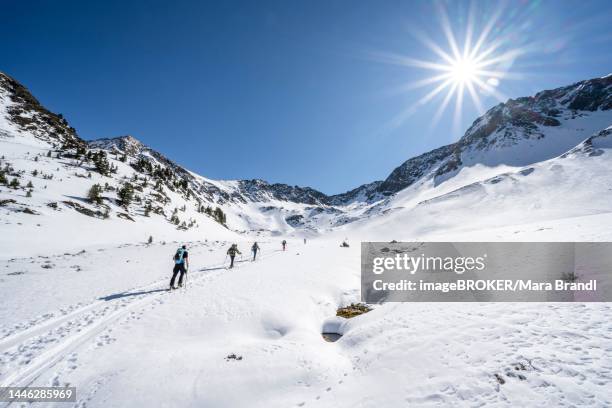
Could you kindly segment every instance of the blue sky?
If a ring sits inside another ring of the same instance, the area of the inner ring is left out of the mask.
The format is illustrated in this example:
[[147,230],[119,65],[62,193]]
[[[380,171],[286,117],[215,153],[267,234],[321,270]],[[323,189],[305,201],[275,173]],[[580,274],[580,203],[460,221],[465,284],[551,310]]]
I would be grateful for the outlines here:
[[[0,69],[23,83],[51,110],[63,113],[84,139],[131,134],[190,169],[212,178],[255,178],[313,187],[327,193],[337,193],[383,177],[409,157],[457,140],[480,112],[466,96],[458,118],[454,115],[454,99],[434,125],[432,119],[445,98],[443,91],[421,106],[418,102],[436,86],[404,87],[439,73],[416,66],[389,63],[388,55],[438,62],[442,59],[421,40],[423,35],[450,53],[441,22],[444,9],[451,29],[462,44],[468,24],[473,27],[475,36],[500,12],[490,35],[491,43],[500,42],[493,55],[518,50],[514,58],[503,62],[504,75],[495,88],[503,97],[517,97],[612,72],[612,4],[608,1],[482,1],[470,2],[392,1],[61,1],[1,0],[3,18],[0,27]],[[483,92],[478,96],[487,109],[499,102],[492,92]]]

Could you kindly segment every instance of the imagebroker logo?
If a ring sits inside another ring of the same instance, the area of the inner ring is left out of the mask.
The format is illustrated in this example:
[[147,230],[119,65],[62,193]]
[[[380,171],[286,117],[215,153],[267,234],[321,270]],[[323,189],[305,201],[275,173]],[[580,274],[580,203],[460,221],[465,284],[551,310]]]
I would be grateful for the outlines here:
[[372,260],[372,272],[377,275],[382,274],[386,271],[394,270],[399,271],[403,270],[413,275],[419,271],[437,271],[454,272],[460,275],[468,271],[483,271],[486,267],[486,262],[487,254],[477,257],[465,256],[451,257],[429,256],[422,254],[416,257],[405,254],[397,254],[393,257],[377,257]]
[[448,301],[453,302],[476,301],[552,301],[556,302],[563,301],[612,301],[612,259],[607,254],[612,253],[612,243],[571,243],[469,242],[465,243],[434,242],[430,243],[418,242],[401,243],[363,242],[361,248],[361,300],[367,303],[419,301]]

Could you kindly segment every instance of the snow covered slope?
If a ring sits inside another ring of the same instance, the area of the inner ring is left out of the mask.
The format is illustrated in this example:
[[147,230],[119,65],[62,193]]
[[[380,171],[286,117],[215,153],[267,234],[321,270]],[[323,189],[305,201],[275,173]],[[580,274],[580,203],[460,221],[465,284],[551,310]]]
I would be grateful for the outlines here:
[[[62,250],[82,249],[92,245],[113,242],[144,242],[152,235],[155,239],[172,239],[180,230],[185,240],[200,238],[207,234],[220,238],[230,239],[237,235],[210,217],[198,212],[193,203],[178,189],[171,190],[164,186],[156,190],[151,180],[136,179],[133,171],[127,163],[112,159],[108,162],[117,170],[105,175],[95,171],[92,164],[82,163],[84,155],[78,156],[75,149],[54,147],[52,142],[32,137],[32,133],[18,131],[1,137],[3,178],[13,187],[2,186],[0,194],[0,220],[3,232],[0,237],[0,244],[3,256],[44,253]],[[117,197],[117,191],[128,183],[133,186],[133,196],[131,203],[122,203]],[[88,200],[88,192],[94,184],[100,186],[99,203]],[[179,223],[171,222],[172,211],[175,207]],[[160,202],[156,206],[150,197],[159,197]]]
[[[65,119],[48,111],[22,86],[6,75],[0,73],[0,144],[3,154],[1,166],[5,185],[17,179],[19,186],[0,188],[2,222],[19,237],[39,237],[43,242],[50,231],[82,229],[81,240],[95,244],[119,235],[144,240],[150,235],[170,238],[176,230],[187,232],[186,237],[206,236],[227,238],[238,233],[257,235],[315,236],[337,229],[342,232],[368,224],[402,221],[387,215],[419,209],[416,213],[405,213],[404,219],[423,216],[423,209],[445,201],[450,207],[471,205],[481,197],[476,193],[513,173],[521,174],[569,151],[591,136],[612,124],[612,77],[598,78],[500,104],[475,121],[459,141],[408,160],[393,171],[387,179],[361,186],[344,194],[328,196],[311,188],[268,183],[259,179],[230,181],[212,180],[189,171],[130,136],[84,142]],[[515,217],[500,217],[511,200],[531,208],[538,205],[551,210],[544,216],[555,217],[550,201],[537,204],[530,189],[501,190],[502,185],[487,190],[488,207],[498,219],[514,223]],[[529,178],[560,192],[572,187],[550,171]],[[567,211],[556,206],[558,216],[590,215],[589,200],[581,207],[578,197]],[[88,192],[95,183],[102,188],[98,201],[88,199]],[[120,191],[128,188],[133,196],[128,204],[118,197]],[[16,248],[23,247],[23,241],[13,238],[4,242]],[[586,160],[580,177],[589,178],[589,163],[597,161]],[[449,198],[463,196],[460,201],[452,202]],[[35,239],[27,245],[39,245]]]
[[438,184],[452,177],[462,168],[479,164],[491,167],[501,165],[522,166],[553,158],[572,148],[594,133],[604,129],[612,123],[612,77],[608,76],[579,82],[575,84],[549,91],[543,91],[531,97],[524,97],[502,103],[492,108],[484,115],[476,120],[457,143],[442,147],[409,160],[394,170],[388,178],[378,187],[377,191],[386,194],[393,194],[417,182],[424,176],[433,176]]
[[[470,233],[473,240],[478,240],[479,232],[510,226],[517,235],[525,229],[522,225],[536,224],[547,221],[552,223],[573,218],[577,220],[595,216],[612,217],[612,131],[608,129],[596,134],[561,156],[524,167],[506,167],[490,173],[489,177],[483,178],[491,170],[482,167],[462,169],[455,177],[438,186],[434,186],[435,181],[431,179],[422,184],[416,184],[404,190],[380,207],[378,216],[363,220],[340,230],[337,234],[368,240],[418,240],[422,239],[447,240],[459,231]],[[602,238],[607,235],[610,222],[603,225],[596,224],[588,226],[590,234],[603,233]],[[565,236],[553,234],[555,240],[568,240]]]
[[[242,231],[257,235],[289,233],[298,229],[311,234],[318,231],[309,224],[315,223],[329,225],[341,211],[328,203],[329,197],[313,189],[281,184],[270,184],[261,180],[218,181],[211,180],[187,170],[130,136],[84,142],[62,116],[48,112],[22,85],[0,72],[0,166],[2,177],[0,181],[0,220],[13,235],[0,238],[3,246],[17,251],[25,246],[47,248],[45,242],[49,236],[63,230],[69,235],[79,231],[79,245],[115,241],[119,238],[146,240],[151,234],[157,239],[168,239],[181,230],[185,239],[205,236],[227,239]],[[88,193],[94,184],[99,187],[98,198],[92,200]],[[126,200],[119,197],[126,188],[130,197]]]
[[566,154],[596,135],[597,140],[606,140],[607,128],[612,125],[612,76],[584,81],[552,91],[543,91],[531,97],[508,101],[493,108],[475,122],[457,143],[443,147],[409,160],[397,168],[370,193],[371,197],[388,196],[382,200],[377,198],[367,200],[368,205],[356,206],[364,212],[353,215],[357,224],[340,228],[340,236],[356,228],[362,236],[385,235],[383,224],[388,225],[387,234],[415,236],[425,235],[435,230],[442,231],[460,226],[464,229],[477,230],[484,227],[494,227],[541,219],[561,218],[610,212],[610,158],[608,154],[598,158],[591,155],[578,156]]

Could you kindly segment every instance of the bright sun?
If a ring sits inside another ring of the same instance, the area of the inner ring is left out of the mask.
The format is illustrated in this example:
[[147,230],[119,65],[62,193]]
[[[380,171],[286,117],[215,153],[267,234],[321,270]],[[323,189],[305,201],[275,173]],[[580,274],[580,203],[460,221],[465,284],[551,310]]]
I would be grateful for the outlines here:
[[478,74],[478,69],[476,63],[472,60],[468,58],[461,58],[453,62],[453,64],[449,65],[450,71],[450,76],[455,84],[463,85],[468,84],[473,84]]
[[461,45],[456,39],[445,11],[441,8],[440,13],[442,30],[448,42],[446,50],[423,33],[418,33],[418,37],[438,58],[433,62],[396,54],[378,54],[378,59],[384,62],[429,70],[431,75],[418,81],[408,83],[398,89],[403,92],[412,92],[417,88],[432,86],[431,90],[394,118],[391,124],[392,128],[400,126],[404,120],[422,106],[432,101],[436,96],[445,95],[439,99],[440,104],[431,122],[434,127],[454,99],[454,112],[453,127],[456,131],[460,126],[465,96],[467,94],[480,114],[484,113],[482,99],[491,96],[502,102],[508,98],[498,90],[502,80],[511,78],[520,79],[520,75],[507,72],[517,57],[526,52],[523,48],[513,48],[509,39],[493,33],[501,12],[489,19],[478,36],[474,35],[473,15],[468,15],[468,22],[464,24],[465,34]]

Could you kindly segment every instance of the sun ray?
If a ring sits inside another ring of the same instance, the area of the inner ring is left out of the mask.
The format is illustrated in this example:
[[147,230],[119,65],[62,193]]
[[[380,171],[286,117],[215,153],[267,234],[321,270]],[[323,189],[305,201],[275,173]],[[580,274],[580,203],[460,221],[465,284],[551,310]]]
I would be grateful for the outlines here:
[[432,99],[445,88],[453,81],[450,79],[448,79],[441,84],[420,100],[417,102],[421,105],[422,105],[428,102]]
[[502,10],[500,7],[496,12],[488,21],[481,33],[478,39],[472,48],[471,55],[470,53],[470,58],[474,58],[477,56],[480,49],[485,43],[491,31],[497,22],[501,15]]
[[470,1],[468,16],[466,27],[466,33],[464,43],[463,55],[463,59],[465,60],[469,59],[471,45],[472,41],[473,30],[474,12],[475,14],[474,8],[475,6],[474,1]]
[[379,57],[385,62],[409,67],[420,68],[435,72],[430,77],[397,87],[397,92],[408,92],[431,85],[433,88],[394,118],[393,124],[397,127],[420,107],[431,102],[436,96],[445,91],[440,106],[436,109],[430,126],[436,126],[454,99],[454,111],[451,109],[453,131],[458,131],[464,118],[463,110],[469,102],[481,114],[485,113],[484,104],[493,99],[504,102],[509,98],[500,91],[501,83],[511,79],[523,79],[526,74],[509,71],[518,59],[531,51],[527,45],[513,47],[504,27],[499,25],[500,17],[505,7],[500,7],[491,15],[486,18],[486,22],[480,31],[476,31],[476,2],[471,0],[467,13],[463,36],[454,29],[442,2],[437,3],[442,33],[446,41],[447,46],[441,46],[423,32],[411,30],[427,49],[437,56],[437,60],[429,61],[396,54],[385,54]]
[[452,83],[452,79],[449,78],[431,91],[426,95],[405,109],[392,120],[390,124],[391,128],[396,128],[398,127],[421,106],[426,104],[437,95]]
[[482,115],[485,111],[479,96],[476,91],[474,87],[474,83],[469,81],[466,85],[466,86],[473,102],[480,115]]
[[442,103],[438,108],[432,120],[430,128],[434,128],[438,124],[442,115],[446,109],[452,98],[458,86],[458,83],[453,83],[450,87]]
[[524,53],[521,49],[513,49],[484,61],[477,62],[476,66],[479,68],[486,67],[491,65],[495,65],[501,63],[514,60],[518,57]]
[[423,68],[428,69],[442,71],[450,71],[449,66],[444,64],[421,60],[394,53],[377,53],[375,54],[371,54],[374,59],[381,62],[393,65],[398,65],[402,66]]
[[413,35],[432,51],[447,62],[447,63],[451,64],[454,60],[452,56],[446,52],[437,44],[429,37],[424,33],[420,31],[413,31]]
[[435,76],[427,78],[414,82],[408,83],[392,89],[386,94],[390,95],[394,95],[421,88],[425,86],[433,84],[450,78],[452,74],[449,72],[447,72],[442,74]]
[[463,107],[463,103],[464,91],[465,83],[458,83],[458,89],[456,94],[455,107],[455,111],[453,117],[453,133],[457,133],[460,131],[461,121],[461,115]]
[[461,59],[461,54],[458,47],[448,16],[444,8],[440,7],[440,15],[442,26],[443,31],[446,37],[450,47],[453,55],[455,59]]
[[447,53],[440,47],[431,40],[427,38],[425,44],[434,52],[439,56],[444,59],[447,63],[451,64],[455,60],[452,56]]
[[492,43],[486,48],[481,52],[476,55],[473,59],[476,63],[481,63],[490,55],[491,55],[503,45],[502,41],[498,40]]

